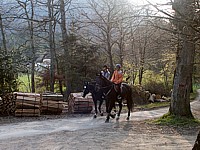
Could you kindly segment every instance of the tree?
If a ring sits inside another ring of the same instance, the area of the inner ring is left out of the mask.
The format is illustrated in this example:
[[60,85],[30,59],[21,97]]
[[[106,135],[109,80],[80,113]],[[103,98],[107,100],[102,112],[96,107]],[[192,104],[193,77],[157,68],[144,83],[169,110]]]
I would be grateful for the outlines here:
[[177,53],[176,67],[174,75],[174,82],[173,87],[172,98],[170,106],[170,114],[177,116],[193,117],[190,107],[190,93],[192,85],[193,64],[194,64],[195,49],[194,38],[195,33],[191,25],[191,22],[193,22],[194,14],[194,0],[175,0],[173,4],[173,8],[175,11],[175,16],[177,20],[173,21],[179,34]]
[[[33,0],[29,0],[25,2],[18,0],[17,1],[20,6],[21,6],[24,11],[24,15],[26,16],[28,27],[30,43],[30,46],[29,44],[31,51],[31,91],[34,92],[35,92],[35,64],[36,54],[35,45],[34,28],[34,23],[33,21],[35,13],[34,10],[34,5]],[[30,1],[30,7],[31,9],[29,14],[29,11],[28,4]]]
[[102,49],[103,49],[108,59],[108,60],[110,66],[111,72],[114,71],[114,65],[113,67],[114,61],[114,45],[116,44],[117,38],[117,27],[118,23],[121,18],[119,17],[124,7],[120,7],[124,5],[125,5],[122,1],[112,0],[103,0],[99,1],[95,0],[90,0],[89,3],[89,8],[91,12],[89,16],[87,12],[82,12],[82,16],[85,16],[86,20],[84,21],[90,23],[90,28],[89,32],[91,37],[92,37],[93,42],[97,44],[98,43],[101,48]]
[[53,24],[54,17],[53,16],[53,0],[48,0],[47,4],[48,8],[49,25],[49,46],[51,59],[50,72],[50,91],[53,92],[54,92],[54,88],[55,78],[54,80],[55,72],[55,48],[54,44],[55,46],[54,39]]
[[70,94],[71,90],[71,79],[69,75],[70,62],[69,64],[68,62],[66,61],[70,59],[69,52],[69,45],[70,43],[68,37],[66,22],[65,4],[64,0],[60,0],[60,7],[61,21],[60,26],[61,24],[62,41],[62,45],[64,50],[65,61],[66,59],[65,64],[64,74],[65,76],[65,82],[67,89],[67,98],[69,94]]

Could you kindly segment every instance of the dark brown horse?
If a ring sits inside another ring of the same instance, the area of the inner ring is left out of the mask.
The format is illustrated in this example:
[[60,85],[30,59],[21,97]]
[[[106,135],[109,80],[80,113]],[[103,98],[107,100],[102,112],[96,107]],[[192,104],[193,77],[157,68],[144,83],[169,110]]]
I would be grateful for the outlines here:
[[[94,118],[98,117],[97,116],[98,110],[99,110],[100,115],[103,116],[103,111],[101,111],[101,107],[105,98],[104,97],[103,91],[101,90],[96,90],[95,85],[97,83],[93,83],[85,82],[83,92],[83,97],[84,97],[89,93],[93,94],[92,95],[92,98],[94,103],[95,109],[95,113]],[[97,111],[97,103],[99,100],[99,106]]]
[[117,88],[116,90],[115,84],[110,81],[104,77],[100,74],[101,75],[97,75],[96,80],[96,87],[103,90],[106,96],[106,101],[107,117],[105,122],[109,122],[109,121],[111,114],[112,109],[115,105],[115,102],[118,102],[119,104],[119,110],[117,116],[117,120],[119,119],[122,108],[122,101],[125,100],[127,101],[128,113],[128,115],[126,119],[129,120],[130,118],[130,113],[132,110],[133,105],[132,94],[132,90],[130,86],[124,83],[122,83],[121,88],[121,93],[122,99],[117,99],[118,93]]

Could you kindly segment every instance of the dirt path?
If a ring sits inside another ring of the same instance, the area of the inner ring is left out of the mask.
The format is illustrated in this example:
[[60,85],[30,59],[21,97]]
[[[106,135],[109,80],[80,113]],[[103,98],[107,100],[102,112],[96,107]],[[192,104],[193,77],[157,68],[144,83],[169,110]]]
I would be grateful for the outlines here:
[[[131,114],[131,121],[125,121],[126,114],[123,114],[120,119],[120,121],[113,120],[109,123],[104,123],[106,117],[98,117],[97,119],[93,119],[90,117],[86,117],[62,119],[28,122],[24,122],[4,125],[0,126],[0,149],[17,150],[48,150],[61,150],[59,149],[68,150],[103,150],[107,149],[120,150],[158,150],[162,149],[171,150],[188,150],[192,149],[196,136],[198,132],[199,128],[179,128],[163,127],[154,125],[150,125],[144,122],[145,119],[149,119],[161,116],[167,112],[169,108],[162,108],[162,109],[150,111],[135,112]],[[192,102],[191,106],[192,106],[193,113],[196,117],[200,117],[200,96],[196,101]]]

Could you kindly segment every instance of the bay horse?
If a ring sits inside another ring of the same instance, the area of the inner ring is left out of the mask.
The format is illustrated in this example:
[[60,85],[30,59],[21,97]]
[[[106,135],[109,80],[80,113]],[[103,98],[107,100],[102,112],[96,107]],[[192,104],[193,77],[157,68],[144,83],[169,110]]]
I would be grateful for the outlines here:
[[119,104],[119,110],[117,116],[117,120],[119,119],[122,108],[122,101],[125,100],[127,101],[128,112],[128,116],[127,116],[126,120],[129,120],[130,118],[130,113],[132,110],[133,104],[132,95],[132,91],[131,87],[127,84],[126,83],[122,83],[121,88],[121,95],[122,99],[118,99],[118,92],[114,83],[113,83],[109,80],[100,74],[96,76],[96,87],[100,89],[102,89],[105,94],[106,98],[106,106],[107,112],[106,123],[110,121],[109,120],[111,115],[112,108],[115,106],[115,102],[118,102]]
[[[103,116],[103,112],[101,111],[101,107],[103,103],[104,99],[103,91],[101,90],[97,90],[95,87],[95,85],[96,83],[85,82],[83,92],[83,97],[84,97],[89,93],[93,94],[92,95],[92,98],[94,103],[95,109],[95,113],[94,118],[98,117],[97,116],[98,110],[99,110],[100,115]],[[97,111],[97,109],[97,101],[99,101],[99,106]]]

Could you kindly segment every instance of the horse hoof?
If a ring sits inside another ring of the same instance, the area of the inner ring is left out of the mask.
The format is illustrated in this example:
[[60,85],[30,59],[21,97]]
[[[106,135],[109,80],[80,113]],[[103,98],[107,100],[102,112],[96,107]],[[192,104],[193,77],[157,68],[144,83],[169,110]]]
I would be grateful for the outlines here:
[[109,123],[109,120],[106,120],[105,123]]
[[129,117],[127,117],[126,119],[128,122],[129,118]]
[[97,118],[97,116],[95,114],[93,118]]
[[117,117],[116,120],[119,120],[119,117]]
[[114,119],[116,115],[114,114],[109,115]]
[[102,116],[103,116],[103,113],[99,114]]

